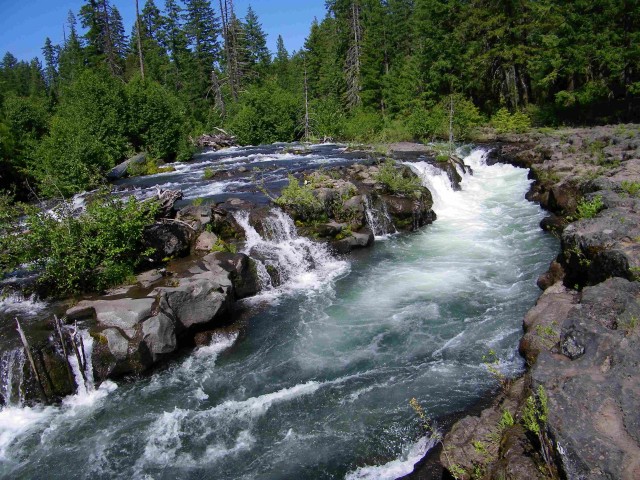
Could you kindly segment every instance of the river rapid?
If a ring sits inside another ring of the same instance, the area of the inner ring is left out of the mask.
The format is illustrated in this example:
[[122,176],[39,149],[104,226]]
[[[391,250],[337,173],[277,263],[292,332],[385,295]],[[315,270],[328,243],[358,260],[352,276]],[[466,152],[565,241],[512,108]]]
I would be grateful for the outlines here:
[[[263,239],[248,227],[246,250],[263,249],[288,263],[285,285],[244,301],[243,326],[218,334],[210,344],[141,380],[90,386],[58,406],[25,408],[17,398],[0,411],[0,474],[3,478],[286,479],[393,479],[407,473],[434,442],[425,435],[408,401],[415,397],[429,415],[435,418],[467,409],[497,386],[482,357],[495,350],[502,372],[513,376],[524,369],[517,351],[523,317],[540,293],[534,282],[557,252],[557,240],[539,230],[543,210],[523,198],[530,184],[525,170],[506,165],[485,165],[485,150],[475,149],[464,158],[474,172],[463,176],[462,191],[454,191],[444,173],[423,161],[409,163],[433,194],[437,221],[415,233],[379,238],[372,248],[347,257],[335,257],[323,247],[298,237],[288,216],[274,213],[274,235]],[[205,187],[211,197],[249,182],[242,179],[200,186],[198,169],[222,163],[249,165],[271,162],[270,182],[279,182],[290,169],[280,164],[317,165],[347,164],[351,160],[336,153],[336,146],[328,153],[318,148],[306,161],[303,155],[227,151],[191,164],[178,165],[178,173],[155,176],[155,182],[179,186],[183,174],[189,198],[202,195]],[[15,354],[0,366],[0,375],[8,373],[7,361],[25,362]],[[154,180],[150,176],[138,189],[152,188]]]

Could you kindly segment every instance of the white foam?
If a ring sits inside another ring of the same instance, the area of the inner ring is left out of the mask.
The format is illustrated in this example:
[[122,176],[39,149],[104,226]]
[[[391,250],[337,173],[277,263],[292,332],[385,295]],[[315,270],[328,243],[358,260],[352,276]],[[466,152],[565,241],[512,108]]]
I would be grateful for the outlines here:
[[415,443],[407,446],[400,457],[383,465],[361,467],[349,473],[345,476],[345,480],[394,480],[412,472],[415,464],[436,444],[436,440],[426,436],[421,438]]
[[10,456],[11,447],[16,440],[35,430],[49,419],[56,410],[54,407],[25,407],[21,408],[15,407],[4,407],[0,412],[0,461],[6,461]]
[[14,315],[17,314],[33,315],[38,313],[47,307],[47,303],[42,301],[34,294],[28,297],[24,297],[20,292],[13,292],[3,297],[0,297],[0,314]]

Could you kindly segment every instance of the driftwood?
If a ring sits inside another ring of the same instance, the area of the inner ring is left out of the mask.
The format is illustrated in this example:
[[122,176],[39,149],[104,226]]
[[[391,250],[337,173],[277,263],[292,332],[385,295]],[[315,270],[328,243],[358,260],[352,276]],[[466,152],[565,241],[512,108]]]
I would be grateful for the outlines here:
[[195,139],[191,139],[192,143],[197,147],[202,148],[209,148],[218,149],[227,148],[236,145],[236,138],[220,128],[216,128],[217,133],[209,134],[203,134]]
[[62,323],[60,319],[54,314],[54,321],[55,329],[58,334],[62,349],[65,360],[65,364],[68,374],[71,385],[75,382],[70,364],[69,364],[67,348],[66,347],[66,343],[64,339],[62,328]]
[[21,327],[19,320],[16,318],[17,331],[18,331],[20,338],[28,358],[31,369],[36,381],[42,400],[46,403],[48,400],[37,369],[28,342],[24,333]]
[[156,218],[162,218],[171,217],[172,215],[175,202],[183,198],[183,194],[181,190],[164,190],[156,186],[156,196],[145,199],[140,203],[151,202],[157,202],[159,206],[159,210]]

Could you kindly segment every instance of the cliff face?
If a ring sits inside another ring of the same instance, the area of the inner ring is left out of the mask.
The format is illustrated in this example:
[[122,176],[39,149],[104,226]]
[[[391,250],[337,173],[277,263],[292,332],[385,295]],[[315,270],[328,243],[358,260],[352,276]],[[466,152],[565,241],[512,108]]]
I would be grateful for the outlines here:
[[478,417],[466,417],[456,423],[444,438],[440,462],[454,478],[503,478],[640,479],[640,344],[640,236],[640,125],[620,125],[585,129],[561,130],[550,133],[506,137],[494,145],[491,160],[529,168],[535,181],[528,195],[530,200],[539,202],[551,214],[540,226],[561,237],[561,253],[537,282],[543,292],[537,303],[526,315],[520,350],[529,367],[525,377],[515,382],[503,381],[498,399]]

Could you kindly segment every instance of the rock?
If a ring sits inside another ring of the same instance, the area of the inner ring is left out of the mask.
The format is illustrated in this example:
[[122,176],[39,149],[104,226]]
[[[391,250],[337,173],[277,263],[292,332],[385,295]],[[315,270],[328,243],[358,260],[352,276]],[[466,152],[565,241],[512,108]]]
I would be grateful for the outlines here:
[[108,172],[106,176],[109,181],[114,181],[128,176],[128,169],[131,164],[137,165],[146,163],[147,157],[146,153],[139,153],[121,163]]
[[108,347],[110,352],[116,360],[122,360],[126,359],[128,355],[129,343],[127,339],[115,328],[107,328],[100,333],[106,338]]
[[565,282],[568,286],[579,285],[594,285],[610,277],[634,278],[633,268],[640,266],[640,245],[631,239],[640,238],[640,217],[623,209],[614,208],[602,211],[594,218],[580,220],[572,223],[565,228],[562,234],[562,248],[563,252],[562,261],[566,274]]
[[617,278],[611,278],[596,286],[585,288],[581,302],[572,308],[562,326],[561,342],[564,355],[555,355],[549,352],[541,352],[531,374],[535,385],[542,385],[548,396],[548,426],[551,437],[555,443],[562,467],[567,478],[620,479],[640,479],[640,378],[636,370],[640,362],[640,335],[633,319],[639,316],[640,283]]
[[162,311],[166,313],[170,312],[183,329],[208,325],[216,320],[220,321],[224,314],[229,313],[232,300],[230,284],[223,286],[207,278],[207,273],[183,279],[177,287],[163,287],[159,289],[161,296],[160,306]]
[[534,364],[540,352],[551,350],[560,340],[561,327],[577,300],[577,292],[565,288],[560,281],[551,287],[547,288],[537,301],[535,306],[527,312],[523,322],[525,333],[520,342],[519,351],[530,365]]
[[136,276],[136,280],[139,285],[143,288],[148,288],[157,282],[161,280],[166,272],[164,269],[154,269],[142,273]]
[[185,222],[193,227],[198,232],[211,222],[212,214],[212,210],[211,206],[202,205],[198,206],[190,205],[179,210],[176,214],[176,219]]
[[171,318],[161,312],[159,315],[148,319],[142,324],[142,328],[143,338],[156,362],[159,359],[160,355],[172,353],[176,350],[177,346],[175,324]]
[[563,280],[565,274],[562,265],[556,261],[553,261],[550,266],[548,271],[543,274],[538,278],[537,283],[538,287],[542,290],[545,290],[558,282],[558,281]]
[[66,312],[69,319],[79,319],[91,316],[97,321],[98,326],[103,327],[114,327],[120,329],[130,338],[135,336],[139,324],[145,319],[151,316],[154,303],[154,299],[148,298],[137,299],[123,298],[125,299],[107,300],[82,301],[77,305]]
[[241,253],[234,254],[226,252],[217,252],[209,255],[202,260],[210,265],[215,262],[221,268],[230,275],[232,285],[235,298],[240,299],[255,295],[260,289],[260,280],[258,275],[256,262],[245,254]]
[[191,241],[194,233],[192,229],[180,223],[158,223],[146,228],[143,234],[143,242],[146,248],[153,248],[155,252],[152,256],[153,262],[161,262],[169,258],[183,257],[189,254]]
[[332,248],[338,253],[348,253],[354,249],[370,247],[374,242],[374,234],[368,229],[364,229],[360,232],[355,232],[343,239],[336,241],[331,244]]
[[211,252],[213,248],[216,244],[218,240],[218,236],[211,232],[205,231],[198,236],[196,241],[195,248],[196,251],[202,251]]
[[413,231],[425,225],[432,223],[436,218],[435,214],[431,209],[433,205],[431,194],[426,188],[422,187],[420,198],[414,198],[395,195],[381,195],[380,197],[385,204],[388,212],[397,230],[408,231]]

